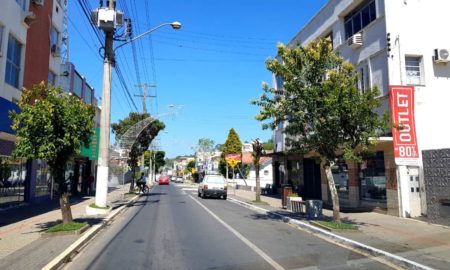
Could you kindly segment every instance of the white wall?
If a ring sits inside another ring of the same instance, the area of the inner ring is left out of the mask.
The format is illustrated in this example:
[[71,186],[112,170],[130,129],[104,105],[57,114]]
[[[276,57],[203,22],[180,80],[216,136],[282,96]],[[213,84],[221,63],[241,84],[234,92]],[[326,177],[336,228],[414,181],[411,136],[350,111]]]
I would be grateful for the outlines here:
[[[21,89],[23,85],[23,74],[25,59],[25,48],[27,33],[27,29],[22,19],[24,12],[15,0],[1,0],[0,17],[0,23],[4,28],[2,37],[0,50],[3,54],[0,58],[0,96],[8,100],[12,101],[13,98],[19,101],[21,93]],[[5,75],[7,52],[7,47],[9,36],[10,34],[16,38],[22,45],[21,64],[21,70],[19,78],[19,87],[18,89],[9,85],[5,81]]]
[[447,29],[450,24],[449,14],[450,6],[450,1],[446,0],[423,1],[417,0],[409,0],[407,1],[386,1],[387,15],[387,28],[393,38],[398,36],[398,40],[393,49],[393,58],[389,61],[390,66],[391,84],[406,84],[406,78],[404,56],[409,55],[422,56],[423,70],[425,79],[424,85],[416,86],[415,95],[416,99],[415,106],[416,127],[419,150],[446,148],[450,148],[450,127],[448,119],[450,115],[450,107],[448,103],[450,99],[450,63],[444,64],[434,63],[433,58],[434,48],[445,48],[450,49],[450,36]]

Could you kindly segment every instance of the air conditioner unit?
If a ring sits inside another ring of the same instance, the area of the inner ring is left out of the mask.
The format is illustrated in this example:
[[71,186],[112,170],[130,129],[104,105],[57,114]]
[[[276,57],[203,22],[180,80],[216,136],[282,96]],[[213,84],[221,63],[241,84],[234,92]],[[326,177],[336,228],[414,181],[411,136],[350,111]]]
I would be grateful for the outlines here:
[[33,3],[40,6],[44,6],[44,0],[32,0]]
[[363,43],[362,34],[363,33],[359,32],[350,37],[347,42],[348,42],[348,46],[355,49],[361,47]]
[[54,43],[51,47],[51,53],[53,57],[59,57],[60,55],[60,46],[58,46],[55,44]]
[[29,28],[37,19],[37,17],[33,12],[29,11],[23,11],[22,13],[21,11],[21,16],[22,22],[26,28]]
[[435,49],[434,52],[434,58],[433,56],[434,62],[439,63],[446,63],[450,61],[449,49]]

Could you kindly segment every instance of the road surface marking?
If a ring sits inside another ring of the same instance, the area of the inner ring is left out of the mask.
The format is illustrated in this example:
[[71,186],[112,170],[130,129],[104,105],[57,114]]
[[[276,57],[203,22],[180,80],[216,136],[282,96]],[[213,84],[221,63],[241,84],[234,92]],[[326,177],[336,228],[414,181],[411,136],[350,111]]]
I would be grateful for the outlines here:
[[284,270],[284,268],[275,261],[264,252],[255,245],[241,234],[221,219],[216,215],[209,209],[204,205],[193,197],[194,196],[188,195],[192,199],[206,211],[218,221],[226,228],[242,241],[248,246],[255,252],[259,255],[266,261],[275,269],[280,270]]

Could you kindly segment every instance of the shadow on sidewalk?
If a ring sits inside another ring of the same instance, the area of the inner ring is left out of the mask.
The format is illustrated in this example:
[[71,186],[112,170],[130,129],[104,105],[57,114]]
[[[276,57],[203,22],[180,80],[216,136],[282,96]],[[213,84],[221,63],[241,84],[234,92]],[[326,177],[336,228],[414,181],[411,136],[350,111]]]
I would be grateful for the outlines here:
[[[60,209],[59,198],[55,198],[52,200],[48,199],[40,202],[36,202],[31,204],[23,204],[19,206],[3,210],[0,213],[0,227],[6,226],[11,224],[31,218],[54,210]],[[70,196],[70,202],[71,206],[73,206],[87,200],[91,197]]]

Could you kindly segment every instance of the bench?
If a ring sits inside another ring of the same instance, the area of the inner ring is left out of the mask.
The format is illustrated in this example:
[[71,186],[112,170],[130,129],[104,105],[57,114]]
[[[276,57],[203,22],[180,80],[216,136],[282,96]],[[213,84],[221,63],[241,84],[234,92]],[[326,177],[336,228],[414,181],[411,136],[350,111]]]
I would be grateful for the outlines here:
[[264,188],[261,188],[261,194],[265,194],[268,195],[272,194],[272,184],[266,184]]

